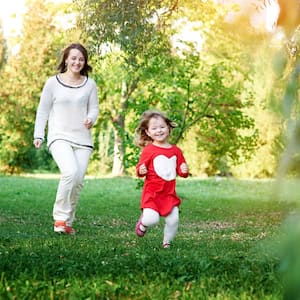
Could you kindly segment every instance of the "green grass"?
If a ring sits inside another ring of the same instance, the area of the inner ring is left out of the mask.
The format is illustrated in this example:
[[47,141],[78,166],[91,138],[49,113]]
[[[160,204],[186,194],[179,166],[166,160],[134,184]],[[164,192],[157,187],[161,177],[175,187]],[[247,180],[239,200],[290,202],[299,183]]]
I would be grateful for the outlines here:
[[149,230],[144,238],[136,238],[134,231],[135,225],[140,213],[139,208],[140,190],[136,190],[136,180],[131,178],[118,178],[86,179],[78,209],[74,226],[77,231],[75,236],[56,235],[53,231],[52,210],[58,179],[13,177],[0,177],[0,299],[176,299],[282,299],[283,291],[277,247],[282,224],[288,214],[297,208],[294,200],[284,201],[274,193],[274,183],[267,181],[208,180],[192,179],[178,180],[178,193],[183,200],[180,213],[180,225],[178,233],[170,249],[161,249],[163,223],[163,218],[157,227]]

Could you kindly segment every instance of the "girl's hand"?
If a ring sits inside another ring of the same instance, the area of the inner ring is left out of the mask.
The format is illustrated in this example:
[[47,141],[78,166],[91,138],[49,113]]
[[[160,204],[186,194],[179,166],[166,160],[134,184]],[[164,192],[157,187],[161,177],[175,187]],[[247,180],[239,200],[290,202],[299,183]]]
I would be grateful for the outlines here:
[[146,164],[142,164],[139,168],[139,174],[142,175],[148,174],[147,173],[148,171],[146,166],[144,165]]
[[84,122],[84,126],[88,129],[90,129],[92,127],[93,123],[91,119],[87,118]]
[[34,139],[33,143],[36,149],[37,148],[38,149],[42,146],[43,140],[39,138],[35,138],[37,139]]
[[182,163],[180,166],[180,168],[181,172],[186,174],[186,173],[190,172],[189,171],[188,167],[186,163]]

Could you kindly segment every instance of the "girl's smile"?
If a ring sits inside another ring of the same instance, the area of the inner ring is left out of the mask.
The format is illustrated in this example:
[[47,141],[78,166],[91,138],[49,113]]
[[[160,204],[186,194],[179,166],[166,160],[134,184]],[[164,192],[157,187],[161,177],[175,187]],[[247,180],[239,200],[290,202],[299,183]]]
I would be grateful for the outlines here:
[[153,144],[155,144],[161,146],[169,143],[167,142],[170,132],[169,128],[164,119],[158,116],[159,117],[154,117],[149,120],[148,128],[146,131],[147,135],[153,140]]

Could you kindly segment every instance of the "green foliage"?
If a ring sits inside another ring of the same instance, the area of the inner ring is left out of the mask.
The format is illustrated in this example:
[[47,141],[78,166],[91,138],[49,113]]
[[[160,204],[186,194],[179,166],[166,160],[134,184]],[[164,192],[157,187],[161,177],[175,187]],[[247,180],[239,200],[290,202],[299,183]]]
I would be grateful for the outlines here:
[[5,63],[6,59],[6,53],[7,49],[6,42],[3,35],[3,28],[2,24],[0,19],[0,71]]
[[[77,1],[80,6],[80,23],[83,29],[90,38],[90,43],[94,46],[96,58],[96,66],[101,93],[101,105],[103,114],[102,123],[105,129],[111,123],[115,130],[115,140],[121,141],[118,148],[123,154],[122,158],[127,170],[137,162],[139,150],[134,146],[134,133],[139,117],[143,111],[152,107],[160,108],[179,124],[178,128],[174,130],[172,142],[177,143],[181,141],[190,129],[196,131],[199,127],[201,132],[198,136],[198,149],[207,151],[210,156],[211,168],[208,173],[222,172],[226,169],[229,161],[233,164],[240,162],[242,156],[245,160],[253,152],[257,136],[253,127],[254,121],[246,116],[244,109],[249,103],[248,99],[244,101],[241,97],[242,79],[236,80],[235,69],[217,60],[211,65],[206,61],[207,57],[194,48],[193,44],[186,43],[186,50],[173,49],[169,38],[175,33],[170,25],[181,18],[184,13],[193,21],[197,20],[194,14],[192,3],[185,3],[178,7],[180,12],[173,11],[174,7],[167,3],[153,1],[132,7],[133,3],[125,1],[108,3],[99,1],[95,2]],[[217,21],[224,13],[211,3],[206,8],[205,14],[199,9],[205,20],[200,27],[201,33],[211,35],[211,29],[215,29],[216,25],[213,20]],[[164,5],[172,8],[173,14],[166,15],[159,10]],[[158,15],[158,20],[153,23],[154,15]],[[202,2],[201,7],[205,6]]]
[[[286,185],[286,177],[293,175],[299,178],[300,172],[299,162],[300,148],[299,86],[300,66],[300,55],[299,51],[300,39],[300,35],[298,1],[291,1],[288,3],[283,1],[279,1],[280,9],[279,23],[283,28],[289,41],[286,46],[287,52],[280,51],[276,58],[280,67],[275,69],[277,77],[281,82],[278,80],[274,84],[280,84],[283,90],[280,105],[276,105],[284,121],[285,128],[284,137],[284,149],[279,164],[278,177],[282,186]],[[299,250],[299,206],[285,223],[285,230],[282,237],[283,241],[281,249],[281,270],[284,275],[284,283],[285,287],[283,299],[298,299],[300,294],[299,269],[300,263]],[[298,198],[298,179],[293,189],[288,189],[287,198],[293,196]]]
[[[241,12],[239,17],[235,18],[229,23],[216,22],[216,28],[208,35],[209,40],[205,45],[206,52],[210,59],[224,61],[231,66],[234,76],[229,76],[232,81],[241,82],[241,98],[247,104],[243,112],[248,118],[252,120],[255,130],[256,138],[256,146],[254,151],[251,156],[240,156],[241,160],[241,164],[230,168],[230,172],[235,176],[239,177],[256,178],[263,178],[276,176],[278,160],[283,147],[283,132],[284,124],[281,116],[277,113],[281,104],[284,83],[281,76],[279,76],[280,80],[275,80],[278,75],[274,71],[274,64],[279,69],[285,68],[285,62],[287,58],[285,49],[279,56],[281,60],[275,59],[274,61],[275,54],[281,46],[285,47],[285,40],[280,41],[277,36],[253,27],[250,23],[251,12],[247,11],[244,16]],[[274,104],[271,108],[271,103],[277,103],[276,110]],[[245,131],[249,134],[249,130]]]
[[[209,66],[204,65],[197,55],[187,53],[185,58],[173,58],[173,63],[166,68],[164,74],[156,78],[157,84],[145,92],[148,96],[148,101],[143,101],[145,94],[138,94],[130,104],[130,107],[138,117],[144,110],[150,107],[157,107],[164,111],[179,125],[173,130],[171,142],[176,144],[182,141],[192,131],[196,133],[196,146],[198,150],[207,152],[210,156],[210,170],[206,170],[207,174],[226,173],[230,165],[236,164],[249,157],[255,149],[257,134],[254,128],[254,120],[246,115],[245,108],[250,106],[250,99],[243,100],[241,93],[241,82],[233,83],[232,69],[221,64]],[[136,128],[138,120],[134,119],[128,128]],[[135,159],[132,164],[136,163]]]
[[[245,108],[249,105],[249,101],[243,101],[241,94],[241,83],[227,84],[234,81],[232,74],[232,70],[221,64],[211,66],[203,81],[199,80],[195,75],[189,83],[188,81],[185,87],[185,93],[180,97],[186,99],[181,111],[177,111],[176,118],[181,127],[179,130],[181,134],[193,127],[197,135],[197,142],[200,150],[208,152],[210,156],[210,166],[211,170],[208,175],[218,172],[226,173],[227,163],[222,166],[224,160],[229,160],[233,163],[239,163],[241,159],[249,157],[255,148],[256,142],[256,136],[253,119],[249,118],[245,112]],[[177,136],[177,142],[181,136]]]
[[[53,163],[46,149],[35,151],[32,147],[33,123],[41,89],[47,77],[54,73],[60,50],[70,41],[79,40],[86,42],[94,71],[91,75],[99,86],[100,117],[93,130],[96,150],[93,154],[89,173],[109,173],[119,163],[117,174],[125,172],[131,174],[139,156],[139,150],[134,143],[135,130],[142,111],[151,108],[160,108],[179,124],[173,132],[171,142],[179,143],[186,153],[187,160],[191,163],[192,173],[196,175],[232,174],[238,177],[269,177],[275,174],[279,155],[284,145],[282,130],[284,124],[281,117],[269,110],[269,102],[275,102],[278,108],[281,104],[281,94],[285,87],[285,77],[289,74],[287,64],[292,69],[295,62],[280,54],[279,59],[273,60],[277,70],[285,71],[272,87],[274,73],[269,69],[274,50],[270,38],[264,33],[256,31],[249,23],[249,15],[238,17],[231,23],[225,22],[225,15],[234,7],[221,5],[213,1],[156,1],[111,1],[79,0],[73,1],[75,5],[53,4],[37,0],[30,0],[28,12],[24,20],[24,28],[19,40],[20,50],[16,55],[12,55],[1,75],[0,106],[0,171],[14,173],[43,166],[47,169],[53,169]],[[56,26],[58,17],[75,12],[78,17],[78,27],[73,30],[64,32]],[[194,33],[190,41],[187,36]]]
[[135,66],[138,62],[138,58],[145,50],[156,34],[157,28],[163,20],[163,14],[158,11],[163,10],[168,14],[172,9],[173,1],[168,0],[162,1],[153,0],[149,1],[127,1],[129,0],[118,1],[114,0],[109,2],[105,1],[88,0],[75,0],[79,8],[79,21],[80,25],[90,38],[91,43],[95,45],[96,49],[102,49],[98,46],[105,44],[111,44],[118,47],[121,51],[125,53],[127,66]]
[[[39,95],[43,83],[40,79],[45,77],[49,72],[49,64],[54,63],[49,59],[55,50],[49,35],[48,42],[44,35],[55,29],[51,23],[52,16],[45,17],[46,8],[42,2],[38,3],[37,0],[34,4],[32,1],[29,10],[32,13],[24,21],[24,36],[18,54],[10,58],[7,68],[0,78],[5,88],[1,94],[1,110],[4,111],[1,118],[1,148],[0,152],[1,166],[1,171],[16,172],[23,168],[28,168],[32,162],[32,147],[33,125],[35,117],[35,109],[39,99]],[[35,39],[33,39],[32,30],[35,32]]]
[[296,204],[292,202],[274,200],[273,194],[275,182],[269,181],[203,180],[190,179],[178,180],[178,192],[183,200],[181,208],[179,232],[170,249],[161,249],[163,220],[142,239],[135,237],[134,229],[140,213],[139,207],[140,191],[135,189],[135,181],[131,178],[95,179],[87,178],[79,204],[76,221],[74,225],[78,233],[74,236],[55,235],[52,226],[52,207],[58,182],[58,178],[0,177],[1,190],[0,215],[0,298],[37,299],[214,299],[282,299],[283,291],[283,284],[279,270],[278,243],[276,239],[281,234],[281,225],[287,213],[295,208]]
[[10,55],[6,66],[1,75],[0,81],[3,88],[0,90],[0,106],[2,113],[0,119],[0,172],[17,173],[23,170],[33,169],[39,167],[38,164],[42,158],[46,159],[48,168],[51,160],[49,156],[41,155],[41,152],[34,151],[32,142],[33,140],[33,130],[36,110],[42,88],[48,76],[53,75],[57,61],[62,47],[64,47],[64,39],[62,36],[62,29],[57,28],[55,21],[58,11],[44,1],[36,0],[27,1],[28,9],[28,13],[24,16],[22,34],[19,38],[18,42],[19,50],[14,55]]
[[284,52],[280,51],[276,57],[277,60],[287,62],[280,68],[275,69],[277,72],[277,79],[273,84],[281,83],[281,95],[280,102],[275,103],[277,110],[281,115],[285,129],[283,143],[284,145],[281,158],[279,162],[278,173],[278,177],[283,178],[290,175],[296,176],[300,175],[299,161],[300,147],[300,132],[299,87],[300,65],[299,59],[300,29],[298,26],[294,31],[292,36],[286,47],[288,51]]
[[101,101],[103,105],[103,113],[102,123],[104,127],[109,126],[113,128],[114,137],[112,174],[117,175],[123,174],[125,170],[124,163],[127,157],[126,150],[128,133],[126,131],[128,108],[132,99],[132,95],[144,82],[149,75],[149,70],[152,66],[154,60],[165,52],[169,52],[170,44],[167,38],[163,35],[165,15],[169,14],[174,8],[171,1],[109,1],[92,1],[78,0],[77,3],[79,15],[78,22],[83,31],[88,38],[91,50],[97,58],[96,70],[103,71],[95,78],[101,86]]

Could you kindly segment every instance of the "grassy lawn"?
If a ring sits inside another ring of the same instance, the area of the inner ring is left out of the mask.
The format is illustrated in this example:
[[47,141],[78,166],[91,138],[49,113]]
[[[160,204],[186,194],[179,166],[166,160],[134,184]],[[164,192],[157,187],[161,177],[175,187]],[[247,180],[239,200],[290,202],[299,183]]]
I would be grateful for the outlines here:
[[131,178],[120,178],[86,179],[77,213],[77,218],[74,226],[77,231],[75,236],[56,235],[53,231],[52,210],[58,179],[54,178],[13,177],[0,177],[0,299],[164,299],[282,299],[282,288],[278,251],[281,229],[287,215],[296,209],[296,200],[284,201],[274,193],[276,183],[269,181],[256,181],[179,179],[177,191],[183,200],[180,215],[180,225],[178,233],[170,249],[161,248],[163,223],[147,232],[144,238],[137,238],[134,231],[135,225],[140,213],[139,208],[140,190],[136,189],[137,182]]

